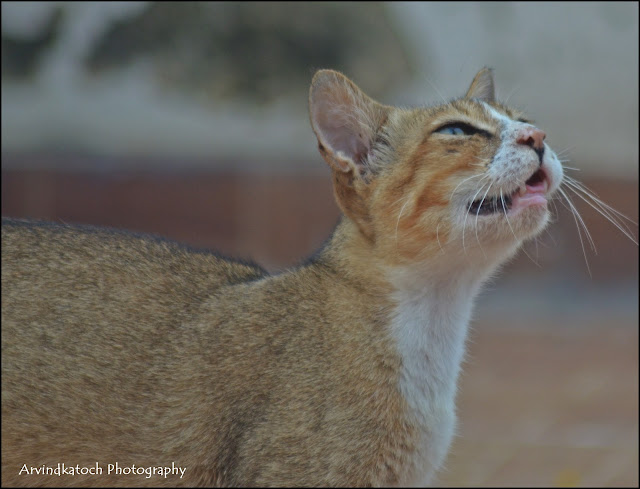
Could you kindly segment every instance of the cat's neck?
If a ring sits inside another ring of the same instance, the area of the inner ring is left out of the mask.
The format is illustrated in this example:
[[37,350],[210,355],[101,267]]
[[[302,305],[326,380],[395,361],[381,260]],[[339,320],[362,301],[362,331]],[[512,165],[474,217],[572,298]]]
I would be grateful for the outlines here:
[[357,230],[357,226],[347,219],[343,219],[336,229],[328,245],[321,254],[322,260],[330,264],[342,280],[347,280],[358,289],[358,300],[367,302],[376,308],[385,303],[384,310],[388,311],[387,322],[390,334],[394,337],[407,372],[407,378],[412,378],[417,385],[424,382],[427,377],[438,385],[443,396],[452,399],[460,364],[464,351],[464,344],[473,303],[483,283],[515,249],[501,250],[506,254],[503,259],[481,260],[475,257],[448,255],[441,250],[417,263],[399,263],[391,257],[381,256],[376,251],[374,243]]
[[517,250],[515,244],[507,249],[501,249],[492,254],[482,251],[482,257],[477,249],[475,254],[462,254],[439,248],[430,255],[423,256],[420,261],[408,263],[377,250],[375,241],[361,233],[355,223],[343,217],[326,246],[319,254],[318,261],[328,264],[343,276],[353,282],[362,284],[375,295],[384,294],[397,298],[402,297],[402,302],[409,300],[413,302],[426,300],[433,303],[433,314],[438,314],[450,304],[453,308],[459,302],[472,301],[484,281],[505,261]]
[[[403,481],[403,485],[420,486],[430,483],[429,474],[442,463],[455,431],[455,398],[457,381],[465,351],[465,344],[473,302],[482,282],[476,275],[459,271],[457,275],[441,275],[436,268],[434,275],[428,275],[428,270],[407,267],[394,269],[390,274],[393,290],[392,297],[395,305],[389,323],[389,331],[395,342],[402,366],[399,375],[398,387],[406,402],[413,422],[416,427],[416,450],[409,478]],[[439,426],[438,430],[433,430],[432,426]]]
[[[465,342],[474,299],[484,282],[504,259],[497,256],[492,260],[446,253],[440,249],[432,256],[426,256],[418,263],[404,264],[376,252],[375,243],[359,233],[356,226],[347,219],[343,219],[322,254],[323,259],[344,277],[356,284],[375,308],[382,301],[386,304],[388,332],[395,343],[402,367],[399,372],[398,387],[406,402],[417,430],[416,451],[410,478],[402,483],[417,484],[428,482],[425,478],[432,468],[439,466],[443,460],[455,429],[454,405],[457,380],[465,350]],[[437,432],[429,429],[439,425]]]

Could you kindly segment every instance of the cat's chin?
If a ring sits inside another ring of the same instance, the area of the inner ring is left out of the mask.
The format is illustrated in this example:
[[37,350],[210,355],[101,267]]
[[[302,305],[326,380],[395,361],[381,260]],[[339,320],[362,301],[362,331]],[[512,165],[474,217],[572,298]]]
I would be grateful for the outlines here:
[[[483,246],[489,246],[494,245],[498,248],[515,244],[518,246],[523,242],[536,236],[544,230],[550,219],[550,214],[546,201],[544,202],[522,203],[506,212],[485,216],[483,220],[476,223],[479,238]],[[471,243],[475,238],[475,231],[467,232],[472,238]]]
[[550,215],[546,198],[542,196],[542,200],[537,199],[521,203],[516,208],[516,202],[514,205],[503,219],[505,224],[513,236],[514,234],[520,240],[525,240],[533,238],[543,231],[549,221]]

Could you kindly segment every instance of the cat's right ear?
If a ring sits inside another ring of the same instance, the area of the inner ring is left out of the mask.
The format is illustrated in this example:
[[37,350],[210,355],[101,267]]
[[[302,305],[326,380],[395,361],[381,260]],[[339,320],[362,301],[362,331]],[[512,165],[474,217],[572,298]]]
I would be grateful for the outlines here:
[[377,133],[387,116],[387,108],[371,99],[346,77],[340,73],[332,70],[320,70],[315,74],[310,88],[309,103],[311,123],[318,140],[318,147],[323,157],[334,171],[347,173],[351,172],[355,175],[363,176],[367,173],[373,145]]
[[476,74],[465,97],[468,98],[475,98],[487,102],[495,102],[495,89],[492,70],[489,68],[485,67]]

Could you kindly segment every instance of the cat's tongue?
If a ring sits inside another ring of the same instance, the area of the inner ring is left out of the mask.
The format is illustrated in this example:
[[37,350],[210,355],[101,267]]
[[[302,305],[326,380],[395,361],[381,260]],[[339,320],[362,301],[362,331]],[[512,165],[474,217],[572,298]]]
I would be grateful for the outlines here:
[[521,209],[527,208],[535,205],[544,206],[547,204],[547,200],[546,196],[548,189],[548,182],[546,178],[531,178],[528,182],[512,195],[512,200],[511,211],[516,212]]

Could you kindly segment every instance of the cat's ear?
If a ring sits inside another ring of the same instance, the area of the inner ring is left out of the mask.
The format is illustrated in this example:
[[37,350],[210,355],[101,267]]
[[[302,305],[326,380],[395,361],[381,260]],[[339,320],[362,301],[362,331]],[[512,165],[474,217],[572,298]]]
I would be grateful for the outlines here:
[[486,102],[495,102],[495,90],[492,70],[485,67],[476,74],[465,97],[468,98],[476,98]]
[[363,176],[368,172],[372,147],[377,133],[387,116],[388,108],[374,101],[361,91],[357,86],[341,73],[331,70],[320,70],[315,74],[310,88],[309,103],[311,123],[318,140],[319,149],[323,157],[335,172],[351,172],[355,175]]

